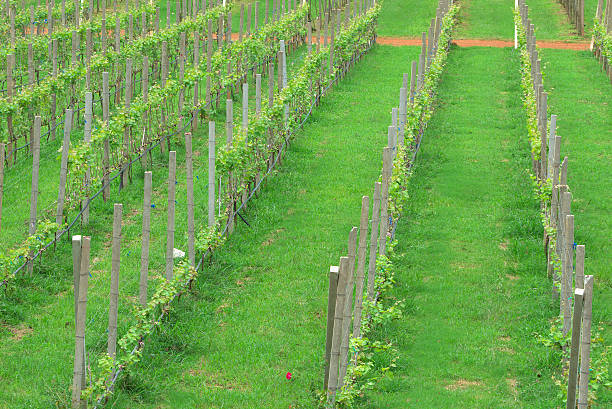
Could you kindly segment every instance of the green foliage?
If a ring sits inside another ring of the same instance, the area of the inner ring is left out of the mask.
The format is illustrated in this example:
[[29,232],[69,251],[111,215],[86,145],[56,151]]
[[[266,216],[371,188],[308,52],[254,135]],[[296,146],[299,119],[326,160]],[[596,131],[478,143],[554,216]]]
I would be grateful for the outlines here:
[[[46,25],[48,14],[47,6],[43,4],[38,7],[34,7],[34,22],[32,23],[31,19],[30,8],[23,9],[21,6],[21,2],[17,0],[10,0],[10,1],[2,3],[2,8],[8,2],[17,12],[15,16],[15,26],[16,34],[20,31],[27,27],[35,27],[38,25]],[[8,38],[10,33],[10,18],[1,19],[0,26],[0,34],[4,38]],[[66,20],[70,21],[74,20],[75,12],[74,2],[65,1],[65,12]],[[61,3],[52,7],[52,15],[55,21],[61,21]]]
[[[26,61],[28,49],[28,45],[31,44],[36,62],[39,56],[41,60],[40,64],[48,64],[48,52],[49,42],[54,40],[63,41],[70,41],[74,30],[81,39],[85,35],[88,30],[91,30],[94,49],[102,44],[99,39],[102,27],[102,19],[97,19],[81,21],[78,27],[71,25],[64,27],[56,22],[52,34],[41,34],[33,36],[24,36],[17,38],[14,45],[7,43],[0,47],[0,67],[6,68],[6,56],[10,54],[14,54],[18,60]],[[126,30],[130,15],[139,17],[134,22],[138,21],[144,12],[148,21],[152,21],[156,12],[156,8],[147,2],[143,2],[139,8],[133,8],[128,11],[122,10],[106,22],[106,30],[115,29],[116,18],[118,18],[122,27]],[[69,16],[74,11],[74,3],[66,4],[67,21],[72,21]],[[36,24],[31,26],[34,27],[39,24],[46,24],[47,11],[44,9],[44,15],[39,16]],[[27,74],[27,69],[22,69],[23,74]],[[26,14],[29,23],[29,9]],[[55,19],[61,18],[61,14],[59,14]],[[134,27],[135,32],[137,32],[138,27]],[[124,43],[128,42],[124,37]]]
[[[79,100],[83,100],[87,90],[85,81],[87,70],[86,61],[78,61],[56,76],[49,75],[33,87],[25,87],[11,100],[6,96],[0,98],[0,122],[6,123],[6,118],[1,118],[11,115],[14,123],[14,129],[12,139],[9,134],[9,130],[5,128],[0,129],[0,141],[8,141],[29,135],[31,124],[30,115],[34,113],[48,119],[51,113],[51,101],[52,95],[56,96],[57,101],[67,100],[72,97],[73,91]],[[180,23],[136,39],[130,43],[124,38],[120,51],[108,50],[104,53],[100,52],[93,54],[89,65],[93,83],[99,83],[92,88],[101,90],[101,76],[103,71],[110,71],[115,65],[124,64],[127,58],[141,58],[145,55],[158,55],[162,41],[176,42],[182,33],[198,30],[205,33],[208,20],[213,21],[215,27],[219,16],[225,16],[231,7],[218,6],[209,9],[203,14],[185,19]],[[122,124],[136,119],[124,110],[120,109],[116,116],[123,117]],[[141,97],[132,103],[135,112],[142,112]],[[185,79],[193,81],[187,73]],[[109,126],[118,127],[119,122]],[[160,100],[155,100],[158,105]]]
[[[265,146],[260,143],[267,135],[266,128],[271,127],[278,147],[289,128],[297,126],[297,122],[312,102],[313,95],[309,91],[308,83],[315,78],[323,78],[324,83],[331,82],[335,75],[334,70],[326,74],[328,49],[324,49],[308,58],[299,72],[275,99],[276,103],[273,107],[264,108],[258,118],[253,118],[248,128],[249,143],[245,144],[245,135],[240,131],[235,136],[233,146],[222,153],[217,160],[217,167],[223,172],[239,172],[250,175],[249,170],[256,169],[263,160],[259,150],[265,151]],[[168,310],[173,299],[195,279],[197,272],[183,263],[179,267],[172,282],[161,281],[157,291],[145,309],[136,309],[135,314],[137,321],[119,341],[119,350],[115,361],[107,355],[102,356],[98,362],[95,379],[83,395],[96,401],[109,393],[111,374],[118,369],[127,370],[140,361],[142,341],[156,327],[160,325],[161,318]],[[354,21],[338,38],[343,40],[341,44],[336,46],[337,69],[361,51],[373,36],[378,6]],[[222,222],[218,221],[215,226],[205,229],[197,233],[196,248],[203,253],[217,249],[224,242],[224,238],[220,233]],[[285,20],[281,20],[278,26],[273,25],[262,31],[269,36],[276,36],[280,33],[295,33],[295,25],[288,31],[288,21],[296,23],[303,20],[305,8],[301,8],[296,13],[298,17],[291,15]],[[399,306],[392,306],[386,309],[377,306],[372,308],[371,312],[376,322],[382,322],[388,317],[399,316]],[[392,273],[385,271],[391,268],[381,261],[378,287],[381,291],[389,287],[392,280]],[[288,120],[289,127],[285,127],[281,113],[284,105],[294,101]],[[376,350],[387,350],[386,346],[375,342],[367,347]],[[226,201],[234,198],[235,194],[230,193]],[[88,152],[78,154],[86,158]],[[172,88],[172,84],[168,84],[165,89]]]
[[[515,23],[517,28],[521,61],[521,70],[524,107],[526,111],[527,124],[530,146],[534,158],[539,160],[541,142],[537,126],[537,116],[535,95],[532,85],[531,64],[526,44],[526,38],[519,11],[515,11]],[[553,181],[549,178],[545,180],[538,180],[536,176],[531,174],[534,196],[541,204],[540,215],[542,226],[549,239],[549,251],[555,275],[561,276],[562,263],[556,252],[557,238],[557,230],[551,226],[548,214],[551,205]],[[597,391],[603,386],[609,388],[612,384],[608,372],[608,353],[611,348],[605,345],[602,335],[598,332],[592,339],[591,364],[590,363],[591,376],[589,382],[589,402],[597,400]],[[548,335],[537,335],[538,341],[547,347],[565,354],[564,358],[566,362],[569,358],[569,349],[571,338],[571,331],[564,337],[562,333],[561,317],[559,315],[551,324]],[[559,387],[558,397],[560,404],[564,404],[567,398],[567,387],[568,369],[564,367],[561,373],[553,376],[554,383]],[[605,31],[601,32],[597,19],[595,22],[594,35],[596,42],[602,48],[602,52],[610,47],[610,37],[605,37]],[[599,343],[601,347],[596,347]]]
[[195,246],[196,250],[202,254],[209,253],[211,254],[225,242],[225,237],[221,233],[220,223],[218,222],[213,226],[211,226],[198,232],[196,238],[195,242]]
[[[597,400],[597,392],[602,388],[612,388],[612,379],[609,373],[609,355],[612,350],[612,346],[606,345],[602,333],[605,329],[601,325],[597,331],[591,338],[591,359],[589,379],[589,395],[588,393],[589,406],[592,406]],[[561,355],[564,362],[569,362],[571,341],[572,334],[571,329],[564,337],[562,329],[562,317],[556,317],[552,322],[548,334],[544,335],[536,334],[537,341]],[[553,381],[558,387],[557,397],[560,405],[564,405],[567,398],[567,386],[569,371],[568,365],[564,365],[561,373],[553,374],[552,377]]]
[[601,52],[608,60],[608,61],[612,61],[612,36],[608,34],[605,27],[602,22],[596,18],[594,19],[593,34],[593,44],[594,48],[598,48]]
[[29,237],[18,247],[6,250],[4,253],[0,253],[0,286],[12,281],[15,277],[14,272],[18,267],[27,262],[40,250],[41,250],[50,239],[62,226],[48,220],[42,220],[37,223],[37,232]]
[[162,319],[171,309],[171,302],[184,291],[197,276],[197,271],[185,262],[181,262],[174,269],[172,281],[168,281],[164,278],[160,278],[156,291],[145,308],[137,306],[133,314],[136,318],[136,323],[130,327],[125,335],[119,339],[117,352],[115,359],[106,354],[99,358],[97,365],[98,373],[87,389],[83,391],[83,397],[97,401],[104,396],[113,393],[109,388],[113,374],[119,370],[126,371],[139,362],[142,354],[143,339],[161,325]]
[[[404,305],[403,301],[397,301],[390,303],[386,296],[393,287],[395,271],[391,260],[396,242],[389,242],[387,248],[388,256],[378,255],[376,262],[376,277],[374,286],[377,297],[373,300],[364,300],[361,327],[361,338],[350,337],[350,350],[351,354],[344,385],[337,395],[336,402],[336,407],[343,408],[352,408],[357,397],[362,396],[365,391],[374,387],[377,381],[386,375],[386,373],[394,368],[398,355],[392,343],[373,339],[372,332],[389,322],[401,318]],[[374,363],[386,358],[386,364],[381,366]]]

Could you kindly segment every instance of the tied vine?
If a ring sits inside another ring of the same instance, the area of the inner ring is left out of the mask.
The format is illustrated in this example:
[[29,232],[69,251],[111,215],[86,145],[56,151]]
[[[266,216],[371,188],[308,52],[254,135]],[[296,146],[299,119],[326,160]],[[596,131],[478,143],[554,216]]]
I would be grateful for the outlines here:
[[[158,84],[151,86],[148,103],[144,103],[140,97],[133,103],[130,110],[120,109],[107,126],[102,126],[99,120],[92,131],[92,140],[90,144],[82,142],[70,148],[69,155],[68,181],[65,211],[76,209],[88,195],[93,184],[91,180],[85,184],[84,177],[87,169],[101,168],[101,164],[87,163],[97,156],[92,153],[101,150],[104,138],[109,138],[111,147],[120,147],[119,141],[125,127],[136,123],[143,113],[155,106],[160,106],[166,97],[178,94],[180,89],[187,86],[195,81],[193,72],[189,71],[186,75],[183,83],[170,78],[164,89]],[[45,214],[37,222],[37,233],[29,236],[17,246],[0,252],[0,288],[15,279],[15,271],[21,266],[46,247],[47,243],[64,228],[52,222],[53,215]],[[178,38],[180,33],[203,26],[209,19],[215,21],[221,16],[226,16],[227,7],[218,6],[193,19],[187,19],[180,23],[149,37],[136,40],[120,53],[109,51],[106,56],[99,55],[99,59],[92,59],[92,65],[99,67],[112,67],[113,63],[132,55],[136,55],[161,43],[162,39]],[[30,96],[38,101],[46,95],[49,96],[65,79],[67,88],[85,74],[85,66],[79,62],[71,70],[50,78],[39,86],[25,89],[16,102],[10,102],[0,99],[0,110],[16,103],[25,103]],[[176,124],[180,119],[179,113],[173,113],[168,120]],[[96,183],[101,180],[93,178]],[[160,133],[166,131],[160,128]]]
[[[348,366],[345,384],[337,395],[336,406],[340,408],[353,408],[357,399],[375,386],[376,382],[395,368],[398,357],[397,351],[391,342],[376,339],[375,330],[395,319],[401,318],[404,305],[403,300],[394,300],[389,294],[395,284],[395,267],[393,262],[396,258],[394,250],[397,244],[390,233],[387,237],[387,255],[377,255],[374,289],[377,296],[372,300],[365,300],[361,328],[361,338],[350,337],[351,358]],[[435,108],[435,96],[448,55],[449,45],[456,22],[459,5],[452,5],[442,21],[438,48],[429,69],[425,74],[423,85],[408,111],[404,145],[398,147],[393,167],[389,188],[389,203],[390,231],[400,218],[408,197],[407,188],[411,174],[412,163],[418,137],[426,128]],[[320,399],[321,407],[327,401],[324,394]],[[377,362],[386,362],[383,366]]]
[[[612,62],[612,36],[608,34],[606,28],[603,23],[599,19],[595,18],[594,22],[593,31],[593,49],[599,49],[602,55],[606,57],[608,61]],[[607,13],[612,13],[612,10],[607,10]]]
[[[531,63],[526,43],[526,36],[519,10],[514,11],[514,21],[517,31],[521,65],[521,82],[528,134],[528,140],[535,159],[539,159],[541,143],[537,123],[537,113],[535,92],[532,86]],[[612,347],[606,345],[602,335],[604,328],[600,325],[597,331],[591,338],[591,355],[589,385],[589,405],[597,400],[597,391],[603,387],[608,388],[612,387],[612,380],[609,373],[609,356],[612,352]],[[551,208],[553,180],[549,177],[545,180],[540,180],[530,171],[535,199],[541,204],[540,217],[543,228],[549,238],[551,261],[555,275],[561,276],[561,261],[556,251],[557,239],[557,231],[550,223],[547,213]],[[553,350],[560,355],[560,360],[568,362],[569,358],[571,338],[571,328],[565,337],[562,330],[562,316],[557,316],[551,322],[548,334],[535,334],[538,341]],[[569,374],[569,368],[565,364],[559,374],[553,374],[552,379],[559,389],[557,396],[559,403],[565,404],[567,397],[567,385]],[[610,44],[608,35],[608,45]]]
[[[284,89],[276,94],[274,107],[265,107],[258,117],[251,117],[247,133],[249,143],[245,145],[245,134],[238,133],[235,146],[219,159],[219,163],[223,165],[224,172],[236,172],[259,167],[252,164],[261,163],[262,152],[271,152],[278,148],[292,130],[297,129],[300,119],[304,117],[316,97],[310,89],[310,84],[320,80],[323,85],[332,83],[340,71],[361,52],[366,51],[375,33],[376,18],[380,10],[380,6],[376,6],[365,14],[358,17],[341,32],[335,45],[334,53],[336,57],[333,69],[327,72],[330,48],[324,48],[307,57],[301,68]],[[175,267],[174,279],[170,281],[161,280],[154,295],[145,308],[137,307],[134,314],[136,321],[118,343],[119,347],[115,359],[105,354],[100,357],[95,368],[96,374],[92,383],[83,393],[83,397],[98,402],[112,394],[112,387],[119,371],[128,371],[141,360],[145,337],[161,325],[163,317],[170,311],[170,305],[197,277],[197,271],[184,262]],[[196,249],[203,254],[211,254],[222,245],[225,239],[221,231],[222,221],[218,221],[214,226],[202,230],[197,233]],[[379,269],[390,273],[381,272],[379,287],[381,291],[391,282],[390,269],[379,263]],[[269,128],[275,137],[269,144],[254,142],[258,140],[264,140]],[[285,123],[283,106],[291,104],[289,115]],[[270,27],[267,35],[284,29]],[[281,22],[280,27],[286,26],[286,22]]]

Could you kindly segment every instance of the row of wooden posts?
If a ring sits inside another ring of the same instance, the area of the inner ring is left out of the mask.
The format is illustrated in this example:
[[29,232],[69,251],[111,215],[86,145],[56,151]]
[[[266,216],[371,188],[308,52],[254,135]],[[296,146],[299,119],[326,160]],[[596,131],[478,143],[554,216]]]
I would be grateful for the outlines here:
[[[68,119],[65,123],[64,136],[60,170],[60,182],[57,205],[56,218],[57,224],[61,224],[63,220],[66,197],[66,188],[68,153],[68,148],[70,140],[72,110],[68,109],[66,115]],[[29,234],[32,235],[36,233],[37,192],[39,160],[34,160],[33,165],[33,172],[31,208],[31,215],[29,223]],[[284,41],[281,41],[281,48],[278,55],[279,69],[279,91],[286,86],[287,80],[285,57],[285,48]],[[85,116],[86,121],[84,141],[91,140],[92,106],[92,93],[86,93]],[[242,123],[244,130],[248,125],[248,85],[246,82],[243,87],[243,114]],[[40,118],[36,117],[33,135],[33,145],[37,151],[35,156],[40,157]],[[227,144],[231,147],[233,123],[231,112],[233,102],[230,98],[227,103],[228,111],[228,118],[226,125],[228,137]],[[256,116],[261,111],[261,74],[256,74]],[[82,200],[82,211],[80,215],[84,224],[88,224],[89,216],[89,199],[85,196]],[[228,209],[229,217],[229,231],[233,231],[237,203],[233,203]],[[110,183],[108,171],[106,172],[103,181],[103,197],[105,201],[110,195]],[[270,89],[269,104],[273,104],[274,67],[270,63],[269,89]],[[31,258],[40,255],[29,253],[28,270],[32,272],[32,265]],[[197,115],[193,115],[191,125],[195,130]],[[308,35],[308,51],[312,50],[311,35]],[[103,103],[103,107],[108,107],[108,91],[104,93],[106,103]],[[1,161],[0,174],[4,176],[4,161]],[[107,158],[109,154],[109,147],[107,142],[104,150]],[[322,38],[317,35],[317,46],[321,46]],[[124,168],[122,183],[127,183],[125,178],[127,173]],[[104,109],[104,120],[108,120],[108,110]],[[0,194],[0,221],[1,223],[2,198]],[[3,180],[0,179],[0,192],[3,192]],[[242,198],[243,203],[247,195],[246,188]],[[106,170],[108,167],[108,159],[103,163]],[[214,192],[214,180],[209,184]],[[231,179],[228,184],[228,188],[233,187]],[[332,32],[332,48],[335,29]],[[89,169],[85,183],[89,180]],[[330,70],[333,61],[330,57]],[[285,108],[286,114],[288,116],[288,107]],[[212,211],[209,217],[213,218]],[[212,172],[210,178],[214,179]],[[365,7],[370,7],[366,3]],[[322,92],[319,88],[318,93]]]
[[[87,404],[81,397],[81,391],[86,387],[85,348],[85,325],[89,263],[90,237],[73,236],[73,267],[75,295],[75,353],[73,377],[72,408],[82,407]],[[114,211],[112,241],[112,261],[107,354],[112,357],[116,357],[117,327],[118,278],[120,269],[122,204],[114,204]],[[144,187],[141,262],[139,285],[139,301],[142,306],[146,305],[148,281],[151,208],[152,172],[148,171],[144,175]],[[176,175],[176,151],[170,151],[169,158],[167,224],[165,276],[168,281],[172,279],[174,265],[175,251]],[[188,218],[188,248],[187,255],[190,265],[196,266],[193,173],[192,142],[191,133],[185,133],[186,159],[187,210]],[[209,134],[208,144],[209,148],[208,165],[208,227],[214,226],[217,222],[215,214],[216,202],[215,148],[216,140],[215,136],[216,124],[211,121],[208,128]],[[233,101],[228,98],[227,105],[226,135],[228,147],[232,145],[233,125]],[[279,57],[279,75],[281,84],[287,83],[284,43],[281,39]],[[248,83],[243,83],[242,125],[245,129],[248,125]],[[229,235],[232,231],[236,214],[234,204],[228,214],[225,230]],[[258,113],[261,106],[261,74],[256,75],[256,109]],[[392,152],[388,149],[388,164],[392,162]],[[380,197],[380,182],[377,189]],[[270,77],[274,78],[273,70]],[[387,245],[385,240],[382,245]]]
[[[453,3],[448,0],[440,0],[436,15],[432,20],[428,34],[422,33],[423,42],[419,62],[412,61],[410,75],[405,72],[400,90],[398,107],[392,107],[392,119],[387,136],[387,146],[383,150],[383,165],[381,182],[376,182],[374,186],[370,236],[368,241],[368,233],[370,201],[369,196],[363,196],[362,201],[360,225],[351,229],[349,235],[347,256],[341,256],[339,266],[330,266],[325,357],[325,371],[324,388],[327,392],[328,402],[333,406],[337,394],[346,383],[347,368],[351,360],[356,360],[355,356],[349,354],[350,338],[361,338],[364,284],[365,280],[366,257],[368,261],[366,298],[373,303],[378,297],[375,286],[377,257],[386,255],[387,238],[393,235],[396,222],[389,213],[389,185],[394,171],[407,171],[402,167],[394,168],[394,160],[399,146],[404,146],[408,112],[415,102],[415,95],[420,92],[426,75],[439,47],[448,47],[448,44],[439,44],[442,20]],[[415,140],[410,141],[412,149],[418,149],[420,135],[415,135]]]
[[[60,180],[55,221],[59,226],[64,222],[64,209],[67,193],[68,158],[74,111],[68,107],[64,123],[64,135],[60,169]],[[40,155],[41,117],[36,115],[34,122],[31,143],[34,156],[33,167],[32,193],[30,227],[28,231],[30,235],[36,233],[36,219],[38,174]],[[85,95],[84,136],[85,142],[91,141],[93,117],[93,93],[88,91]],[[111,160],[109,143],[105,140],[103,167],[103,197],[106,201],[110,196],[110,176]],[[108,124],[110,108],[109,73],[103,72],[103,90],[102,95],[103,121]],[[0,193],[0,227],[1,229],[2,200],[4,185],[4,178],[6,145],[0,144]],[[281,64],[285,59],[285,52],[284,41],[281,41],[281,49],[279,53],[279,73],[283,73],[284,82],[279,81],[279,90],[286,84],[286,64]],[[89,218],[88,197],[83,197],[81,201],[83,223],[87,225]],[[256,77],[258,86],[256,87],[257,115],[261,109],[261,75],[257,73]],[[274,66],[270,63],[270,71],[273,74],[269,76],[270,104],[273,100],[274,82]],[[162,72],[162,83],[168,71],[167,53],[162,52],[163,57]],[[127,81],[125,105],[129,107],[131,96],[131,81]],[[248,114],[248,108],[245,104],[243,108],[243,126],[247,126]],[[148,75],[143,75],[143,92],[146,96],[148,85]],[[128,183],[128,172],[124,169],[121,180],[122,187]],[[129,145],[124,144],[124,163],[130,162],[126,151],[131,150]],[[194,131],[197,127],[197,115],[193,115],[191,124]],[[243,93],[248,103],[248,86],[245,82]],[[88,168],[84,184],[88,185],[90,177]],[[194,105],[198,104],[197,89],[194,93]],[[228,99],[228,112],[231,112],[232,99]],[[143,71],[147,72],[148,64],[146,56]],[[233,126],[233,121],[229,115],[228,120],[228,127]],[[182,42],[181,53],[184,56],[184,42]],[[207,84],[207,93],[210,94],[210,84]],[[162,51],[168,48],[163,43]],[[128,72],[132,65],[128,63]],[[164,146],[165,145],[161,144],[163,154]],[[127,73],[126,78],[132,78]],[[228,140],[231,144],[231,135]],[[292,44],[293,49],[297,44]],[[209,46],[209,57],[211,54]],[[168,137],[168,148],[170,145]],[[208,63],[210,67],[210,57]],[[31,262],[29,268],[31,272]]]
[[[85,323],[89,269],[89,261],[90,237],[72,236],[74,285],[76,334],[73,385],[73,408],[85,404],[81,397],[81,391],[86,388],[85,363],[85,347],[84,343]],[[112,256],[107,353],[112,359],[116,356],[118,304],[122,225],[123,205],[116,203],[114,209],[112,236]],[[143,199],[141,257],[139,282],[139,303],[144,308],[147,304],[151,228],[152,188],[153,179],[151,171],[145,171],[144,176],[144,192]],[[167,197],[167,230],[165,260],[165,276],[168,281],[173,279],[175,248],[176,186],[178,182],[176,178],[176,151],[169,151]],[[196,266],[195,234],[193,158],[191,133],[185,133],[186,157],[185,155],[188,223],[187,229],[188,241],[187,258],[191,266]],[[215,225],[215,123],[211,122],[209,126],[209,172],[208,199],[209,207],[208,224]]]
[[[604,28],[608,36],[612,36],[612,0],[598,0],[598,4],[596,14],[596,18]],[[591,50],[602,66],[603,71],[606,73],[611,83],[612,83],[612,61],[604,53],[601,47],[597,46],[592,42],[591,45]]]
[[584,0],[559,0],[566,10],[566,11],[571,22],[575,27],[579,36],[584,36]]
[[[110,0],[93,0],[87,3],[87,10],[83,6],[81,0],[73,0],[72,10],[68,11],[66,7],[66,0],[62,0],[61,4],[56,6],[53,0],[45,0],[45,6],[41,7],[40,0],[37,5],[26,6],[26,0],[21,0],[21,5],[10,6],[10,0],[6,0],[3,9],[4,15],[9,21],[9,31],[11,43],[14,44],[16,39],[20,37],[47,35],[52,34],[57,28],[71,28],[78,29],[83,21],[95,21],[94,4],[97,13],[101,13],[101,18],[105,20]],[[200,7],[206,9],[206,0],[177,0],[177,19],[190,15],[195,15]],[[125,12],[129,12],[131,7],[138,10],[142,4],[153,3],[148,0],[125,0]],[[113,0],[113,14],[117,14],[121,11],[117,0]],[[16,19],[24,22],[23,26],[16,26]],[[40,14],[44,14],[44,19],[39,18]],[[167,10],[170,15],[169,0]]]
[[[80,55],[82,37],[76,31],[72,32],[71,48],[62,53],[63,48],[56,38],[49,43],[49,55],[45,58],[52,62],[52,72],[42,82],[51,81],[60,71],[60,65],[71,66],[83,60],[86,66],[85,77],[86,89],[100,95],[100,101],[106,92],[115,94],[109,101],[118,106],[122,101],[122,92],[131,99],[138,84],[142,83],[143,99],[148,86],[150,73],[163,84],[172,71],[177,71],[173,76],[181,77],[180,69],[184,69],[185,60],[190,51],[185,48],[187,34],[183,32],[177,48],[163,39],[159,39],[161,51],[160,61],[153,59],[151,72],[148,58],[144,55],[141,67],[130,63],[132,59],[128,58],[115,64],[108,86],[109,90],[97,88],[105,85],[104,73],[95,73],[90,71],[90,61],[106,54],[108,47],[112,47],[116,53],[120,51],[122,42],[120,34],[122,32],[121,19],[117,18],[114,34],[115,40],[114,44],[108,44],[106,39],[108,35],[103,18],[101,32],[94,33],[88,28],[85,37],[85,56]],[[59,95],[65,95],[65,101],[54,94],[50,100],[41,102],[49,112],[49,116],[42,121],[48,126],[47,138],[54,139],[58,122],[62,116],[55,114],[70,106],[74,113],[74,120],[78,120],[79,115],[84,106],[84,101],[79,101],[78,90],[74,86],[72,91],[63,90]],[[212,65],[212,44],[217,41],[219,49],[231,41],[231,11],[226,20],[220,16],[219,21],[215,21],[217,34],[213,42],[213,21],[208,21],[207,41],[200,41],[197,29],[193,34],[193,44],[187,42],[187,48],[193,45],[192,55],[198,60],[201,48],[205,49],[208,68]],[[259,30],[259,3],[249,4],[246,18],[242,6],[239,36],[239,40]],[[26,143],[30,133],[18,135],[14,124],[15,120],[26,121],[25,117],[17,118],[7,114],[6,125],[12,145],[5,157],[9,163],[14,163],[18,148],[17,141],[23,137]],[[296,7],[296,0],[289,1],[285,12],[284,2],[274,2],[272,5],[266,0],[265,23],[277,20]],[[7,96],[10,102],[17,94],[17,86],[13,73],[16,68],[15,54],[8,54],[7,59]],[[29,47],[28,57],[23,64],[27,65],[28,79],[23,83],[30,87],[36,87],[39,74],[36,68],[41,65],[33,61],[31,47]],[[159,8],[157,8],[153,32],[159,32]],[[127,43],[134,41],[131,23],[128,28]],[[206,101],[210,101],[210,87],[207,83]],[[149,34],[149,29],[145,29],[143,24],[142,39]],[[93,44],[100,44],[100,49],[95,52]],[[178,60],[180,64],[169,64],[174,59]],[[181,23],[180,14],[174,23]],[[22,129],[33,128],[28,124]],[[59,54],[63,54],[66,58],[58,58]],[[135,80],[139,73],[141,81]],[[273,13],[269,16],[270,5]],[[180,11],[180,1],[176,4]],[[146,17],[143,13],[143,22]],[[98,36],[100,41],[95,41]]]
[[572,195],[567,182],[568,168],[568,157],[561,158],[561,136],[556,134],[557,115],[551,115],[549,123],[547,108],[547,94],[544,90],[542,81],[541,64],[535,44],[534,27],[528,16],[528,8],[523,0],[519,0],[518,3],[524,29],[526,33],[527,47],[531,61],[533,88],[536,99],[537,120],[541,146],[540,158],[536,160],[532,153],[533,171],[539,183],[544,184],[550,179],[552,186],[552,200],[543,202],[542,207],[546,215],[546,224],[554,229],[552,236],[544,231],[544,244],[547,255],[547,266],[548,274],[553,280],[552,298],[559,300],[560,314],[563,318],[562,332],[565,337],[571,331],[571,341],[569,355],[569,361],[564,358],[563,365],[569,368],[569,378],[567,396],[567,409],[575,409],[577,403],[579,409],[586,409],[588,405],[588,389],[590,358],[592,301],[593,295],[593,275],[584,275],[585,246],[574,243],[574,217],[571,213],[571,205]]

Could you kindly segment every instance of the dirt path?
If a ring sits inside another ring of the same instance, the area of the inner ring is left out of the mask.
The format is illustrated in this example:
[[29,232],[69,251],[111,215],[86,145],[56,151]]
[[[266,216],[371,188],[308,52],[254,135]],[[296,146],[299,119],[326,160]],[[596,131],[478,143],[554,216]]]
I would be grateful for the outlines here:
[[[452,42],[461,47],[484,47],[505,48],[514,46],[514,42],[507,40],[479,39],[456,39]],[[590,47],[590,43],[584,42],[569,43],[569,42],[538,41],[537,44],[540,48],[555,49],[584,50],[588,50]],[[401,37],[378,37],[377,40],[378,44],[397,46],[419,46],[421,43],[421,39],[417,38]]]

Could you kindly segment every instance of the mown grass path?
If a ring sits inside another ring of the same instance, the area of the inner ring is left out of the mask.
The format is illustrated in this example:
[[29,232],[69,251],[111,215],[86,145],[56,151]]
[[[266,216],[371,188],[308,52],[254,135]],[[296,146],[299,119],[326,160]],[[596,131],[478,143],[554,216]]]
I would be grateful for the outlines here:
[[550,285],[542,268],[543,259],[537,202],[532,198],[528,170],[530,166],[520,91],[517,55],[511,49],[454,48],[451,52],[439,93],[440,104],[424,137],[422,148],[409,188],[409,206],[397,230],[398,252],[395,296],[407,302],[406,318],[389,327],[384,336],[397,344],[400,357],[397,371],[382,383],[365,408],[494,408],[553,407],[554,388],[550,376],[558,361],[549,359],[548,350],[537,342],[533,333],[547,331],[548,319],[556,313],[548,291]]

